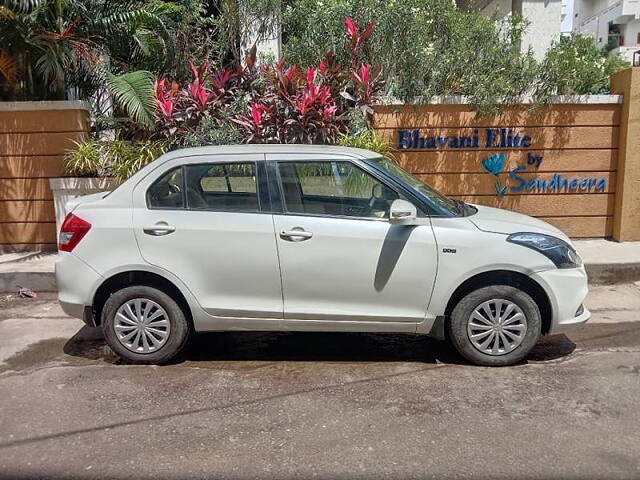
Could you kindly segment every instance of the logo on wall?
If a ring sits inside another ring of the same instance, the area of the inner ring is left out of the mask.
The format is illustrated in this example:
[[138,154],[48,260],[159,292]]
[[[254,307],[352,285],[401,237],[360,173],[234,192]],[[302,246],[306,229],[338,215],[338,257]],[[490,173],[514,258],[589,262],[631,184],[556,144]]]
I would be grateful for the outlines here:
[[[527,166],[523,166],[516,166],[508,171],[508,178],[511,184],[509,190],[513,193],[535,193],[598,192],[607,189],[607,179],[603,177],[578,177],[570,178],[555,172],[550,179],[535,177],[528,180],[519,175],[521,172],[525,173],[528,165],[538,169],[544,160],[543,156],[527,153]],[[497,153],[482,159],[481,164],[486,172],[496,177],[495,191],[497,195],[501,197],[508,193],[509,187],[501,181],[499,175],[503,170],[506,163],[506,153]]]
[[[542,155],[527,152],[526,165],[517,166],[507,171],[507,178],[504,182],[500,177],[507,162],[507,153],[497,152],[481,159],[483,170],[496,177],[495,194],[501,197],[509,193],[534,193],[601,192],[607,189],[607,179],[603,177],[568,177],[560,173],[555,173],[549,178],[538,177],[528,178],[521,175],[530,173],[527,168],[539,169],[544,159]],[[398,129],[398,150],[432,150],[436,151],[455,150],[484,150],[503,149],[508,151],[529,150],[534,144],[533,137],[515,128],[498,128],[492,127],[483,129],[469,129],[465,134],[444,136],[425,134],[419,129]]]
[[486,172],[496,177],[496,182],[494,187],[495,191],[498,196],[503,196],[508,192],[508,187],[501,182],[499,175],[502,171],[506,162],[506,153],[498,153],[482,159],[482,165]]

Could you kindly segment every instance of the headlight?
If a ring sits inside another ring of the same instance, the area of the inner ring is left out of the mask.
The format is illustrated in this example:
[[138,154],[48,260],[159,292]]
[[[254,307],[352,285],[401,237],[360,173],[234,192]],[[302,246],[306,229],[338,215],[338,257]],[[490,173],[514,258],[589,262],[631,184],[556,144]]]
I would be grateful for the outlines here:
[[548,235],[536,233],[524,233],[511,234],[507,239],[507,241],[527,247],[537,251],[549,258],[558,268],[574,268],[582,265],[582,260],[573,247],[566,242],[556,237]]

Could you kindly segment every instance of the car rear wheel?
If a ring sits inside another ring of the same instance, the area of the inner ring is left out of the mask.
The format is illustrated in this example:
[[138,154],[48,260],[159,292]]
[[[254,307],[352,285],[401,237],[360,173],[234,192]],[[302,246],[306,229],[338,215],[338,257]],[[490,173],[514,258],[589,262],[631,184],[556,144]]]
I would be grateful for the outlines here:
[[453,310],[448,325],[449,338],[458,352],[468,360],[478,365],[495,366],[513,365],[523,360],[535,345],[540,335],[542,322],[539,307],[529,294],[515,287],[504,285],[494,285],[481,288],[468,294],[460,300]]
[[128,362],[142,364],[160,364],[165,363],[174,357],[182,350],[189,336],[190,328],[184,313],[178,304],[167,294],[157,289],[146,286],[135,286],[122,289],[111,295],[105,304],[102,313],[102,323],[105,339],[113,351]]

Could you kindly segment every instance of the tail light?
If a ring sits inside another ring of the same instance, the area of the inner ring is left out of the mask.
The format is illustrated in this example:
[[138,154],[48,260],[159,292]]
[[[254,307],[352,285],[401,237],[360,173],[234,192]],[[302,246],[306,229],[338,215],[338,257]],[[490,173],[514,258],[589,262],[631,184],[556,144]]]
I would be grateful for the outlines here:
[[71,252],[88,232],[91,227],[90,223],[71,213],[66,216],[60,231],[58,248],[61,251]]

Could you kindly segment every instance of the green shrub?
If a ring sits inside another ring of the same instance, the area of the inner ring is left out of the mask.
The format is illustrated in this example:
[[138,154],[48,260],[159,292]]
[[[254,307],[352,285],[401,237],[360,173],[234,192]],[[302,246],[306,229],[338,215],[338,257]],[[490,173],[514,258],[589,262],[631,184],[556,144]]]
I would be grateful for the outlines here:
[[69,176],[92,177],[113,177],[120,181],[124,181],[140,169],[166,152],[167,148],[166,142],[138,141],[127,141],[117,139],[110,141],[89,140],[83,143],[76,143],[76,148],[65,153],[64,173]]
[[354,135],[340,135],[338,139],[338,145],[346,147],[359,148],[369,150],[380,154],[387,157],[392,157],[392,152],[393,150],[389,144],[378,138],[374,130],[364,130]]
[[580,95],[609,93],[609,76],[631,65],[618,55],[608,55],[606,51],[597,47],[591,36],[574,35],[570,37],[563,37],[549,49],[540,67],[540,75],[536,87],[536,95],[543,99],[548,96],[559,95]]
[[536,63],[531,52],[520,53],[519,42],[526,24],[519,17],[513,17],[508,23],[485,17],[478,13],[461,10],[450,0],[415,0],[408,2],[384,0],[290,0],[283,9],[284,55],[290,62],[313,63],[327,51],[333,52],[339,64],[349,62],[341,31],[344,17],[351,16],[362,26],[373,20],[376,24],[375,31],[362,53],[364,62],[381,66],[388,93],[404,102],[428,102],[436,95],[465,95],[479,110],[494,112],[499,104],[516,102],[530,87],[536,75]]
[[210,145],[229,145],[246,143],[246,134],[235,124],[223,114],[217,120],[210,115],[205,115],[198,124],[181,139],[175,139],[180,146],[185,147],[194,147]]
[[95,177],[104,175],[104,170],[103,159],[100,152],[100,142],[93,140],[89,140],[82,143],[75,142],[76,148],[65,152],[64,169],[66,175],[80,177]]

